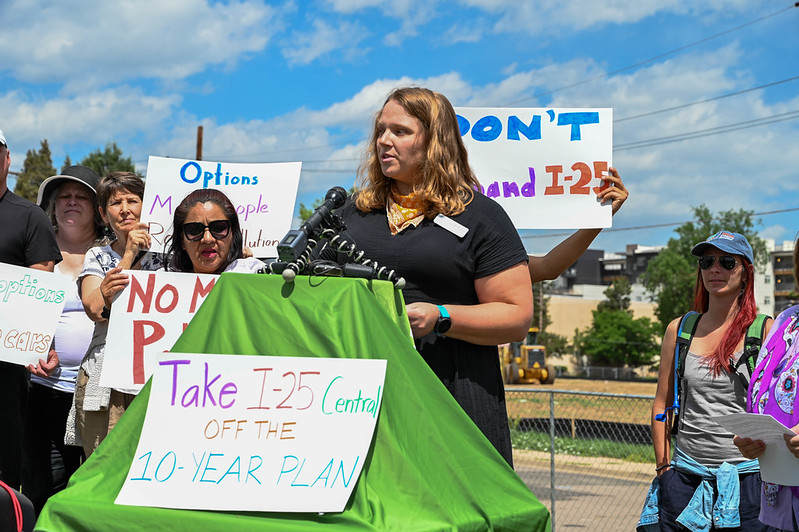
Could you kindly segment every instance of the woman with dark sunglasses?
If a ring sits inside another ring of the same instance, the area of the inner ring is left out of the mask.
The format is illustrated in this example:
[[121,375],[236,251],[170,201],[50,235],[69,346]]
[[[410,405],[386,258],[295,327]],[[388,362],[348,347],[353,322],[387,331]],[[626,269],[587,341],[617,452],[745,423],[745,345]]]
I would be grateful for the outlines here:
[[225,194],[215,189],[199,189],[190,193],[175,209],[173,217],[173,233],[169,240],[165,269],[169,271],[215,274],[230,271],[252,274],[264,266],[263,262],[252,257],[245,257],[241,228],[235,208]]
[[[711,529],[758,531],[775,530],[759,522],[761,484],[758,463],[744,458],[733,443],[733,436],[713,421],[712,417],[746,411],[746,385],[736,372],[748,371],[745,364],[735,367],[742,354],[745,334],[757,315],[754,293],[753,250],[744,236],[738,233],[720,231],[692,248],[691,253],[699,258],[695,285],[694,308],[700,315],[683,364],[681,356],[679,417],[673,456],[670,429],[672,417],[669,407],[675,403],[675,351],[681,319],[677,318],[668,325],[663,341],[657,388],[652,410],[652,434],[658,479],[653,484],[659,491],[657,514],[651,516],[658,517],[661,531]],[[764,326],[767,333],[773,321],[769,318]],[[665,412],[666,423],[655,419]]]

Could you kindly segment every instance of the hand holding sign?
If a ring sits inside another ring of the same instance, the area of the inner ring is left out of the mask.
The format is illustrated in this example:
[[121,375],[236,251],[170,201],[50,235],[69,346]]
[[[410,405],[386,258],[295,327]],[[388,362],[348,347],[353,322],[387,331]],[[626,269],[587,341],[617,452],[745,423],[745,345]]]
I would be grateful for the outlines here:
[[100,282],[100,292],[102,296],[105,307],[109,309],[112,307],[112,303],[118,294],[127,287],[129,282],[128,275],[122,272],[122,267],[115,267],[108,271],[104,278]]
[[31,364],[26,367],[31,374],[44,378],[49,377],[60,363],[59,357],[55,349],[51,348],[48,353],[46,360],[41,359],[35,364]]
[[615,168],[611,167],[608,174],[605,174],[602,178],[605,183],[597,194],[598,199],[604,204],[609,200],[611,201],[612,214],[615,215],[624,203],[628,197],[629,193],[622,181],[618,172]]
[[786,443],[788,449],[795,457],[799,458],[799,434],[796,433],[797,429],[799,429],[799,424],[792,429],[794,433],[793,435],[788,434],[784,434],[783,437]]
[[132,265],[136,262],[136,258],[140,251],[147,251],[151,246],[152,240],[148,230],[148,224],[142,223],[141,222],[137,224],[136,228],[130,231],[127,235],[126,247],[124,255],[126,257],[131,257]]

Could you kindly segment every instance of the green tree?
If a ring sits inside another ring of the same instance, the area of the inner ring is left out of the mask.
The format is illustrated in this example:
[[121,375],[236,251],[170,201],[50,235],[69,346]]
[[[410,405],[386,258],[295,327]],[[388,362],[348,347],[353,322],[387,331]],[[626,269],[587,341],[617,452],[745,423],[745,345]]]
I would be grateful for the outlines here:
[[721,230],[727,230],[743,234],[753,247],[756,266],[761,269],[769,259],[764,239],[759,238],[754,228],[760,221],[753,218],[753,212],[742,209],[722,211],[715,215],[703,204],[693,209],[696,220],[679,226],[675,231],[677,236],[669,239],[667,246],[648,265],[643,278],[644,285],[656,303],[655,313],[663,331],[671,320],[689,311],[692,305],[696,275],[696,258],[691,255],[690,250],[696,243]]
[[36,202],[39,186],[48,177],[56,174],[55,168],[53,167],[50,148],[47,139],[41,141],[41,146],[39,150],[28,150],[26,156],[22,169],[17,178],[14,193],[31,201]]
[[114,142],[106,145],[104,150],[97,149],[83,158],[78,164],[92,169],[102,177],[116,171],[124,171],[133,172],[142,177],[136,170],[131,157],[124,157],[122,149]]
[[548,310],[548,307],[550,298],[545,295],[552,283],[548,281],[533,283],[533,305],[534,311],[532,325],[538,328],[540,332],[544,332],[551,322]]
[[601,310],[616,310],[625,311],[631,314],[630,308],[630,299],[631,287],[628,279],[624,277],[619,277],[605,290],[604,295],[608,298],[599,303],[598,308]]
[[[310,208],[305,205],[304,203],[300,203],[299,213],[301,221],[304,222],[308,219],[319,206],[321,206],[324,200],[324,197],[315,200]],[[356,189],[354,185],[347,192],[348,196],[352,195]]]
[[310,208],[305,206],[305,204],[301,202],[300,204],[299,213],[301,221],[305,222],[322,203],[324,199],[320,198],[315,200]]
[[69,167],[73,165],[70,158],[68,154],[67,153],[64,160],[61,169],[62,174],[64,170]]
[[546,346],[546,351],[549,355],[562,354],[568,352],[570,344],[566,336],[544,331],[538,334],[538,344]]
[[536,344],[545,346],[548,354],[563,353],[567,350],[569,344],[568,340],[565,336],[545,331],[551,323],[551,319],[548,311],[550,298],[546,295],[547,291],[551,285],[551,282],[545,281],[533,283],[533,304],[534,310],[532,326],[539,329],[536,340]]
[[583,354],[587,355],[592,365],[607,366],[624,366],[635,367],[652,364],[655,357],[659,354],[658,335],[658,326],[647,318],[634,318],[629,308],[630,283],[617,281],[615,285],[610,287],[604,292],[608,300],[605,305],[600,305],[593,313],[592,326],[576,333],[575,344]]

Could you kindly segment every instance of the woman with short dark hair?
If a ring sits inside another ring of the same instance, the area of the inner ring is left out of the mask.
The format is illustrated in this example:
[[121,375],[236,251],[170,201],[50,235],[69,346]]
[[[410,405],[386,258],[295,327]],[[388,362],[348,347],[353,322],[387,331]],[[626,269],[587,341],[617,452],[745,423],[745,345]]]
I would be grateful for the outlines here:
[[110,244],[92,248],[86,254],[83,269],[78,278],[79,291],[86,313],[95,323],[94,336],[78,373],[75,397],[76,442],[83,445],[87,459],[114,426],[135,397],[138,390],[112,389],[99,386],[111,307],[115,296],[127,286],[129,278],[122,270],[138,269],[145,270],[156,270],[162,266],[162,256],[149,251],[151,238],[146,225],[140,221],[145,183],[133,172],[113,172],[100,181],[97,191],[98,208],[103,221],[109,226],[115,237]]

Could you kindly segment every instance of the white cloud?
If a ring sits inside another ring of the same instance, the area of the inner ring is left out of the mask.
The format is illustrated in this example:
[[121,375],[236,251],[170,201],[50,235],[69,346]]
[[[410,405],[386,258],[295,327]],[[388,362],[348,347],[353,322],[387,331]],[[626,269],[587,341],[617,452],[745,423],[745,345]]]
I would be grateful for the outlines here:
[[384,0],[327,0],[326,3],[335,11],[343,13],[352,13],[368,8],[378,7],[384,3]]
[[349,15],[362,14],[366,11],[377,10],[385,17],[400,20],[400,27],[393,31],[385,31],[381,42],[388,46],[400,46],[405,39],[416,37],[419,33],[419,28],[425,25],[438,15],[436,8],[443,3],[437,0],[429,0],[422,2],[415,0],[395,0],[391,2],[372,0],[329,0],[325,3],[335,12]]
[[468,23],[459,23],[452,26],[442,35],[440,40],[447,45],[456,45],[462,43],[479,43],[486,33],[486,29],[480,21],[471,21]]
[[483,10],[498,17],[494,29],[499,32],[529,32],[532,27],[539,34],[557,34],[566,27],[573,31],[609,24],[619,24],[634,23],[661,12],[682,14],[703,15],[720,11],[739,11],[752,9],[744,0],[712,0],[700,3],[684,2],[677,0],[611,0],[600,2],[593,0],[540,0],[525,2],[514,0],[460,0],[466,5]]
[[[796,197],[799,182],[791,172],[799,155],[799,147],[787,139],[796,138],[799,128],[795,120],[758,128],[751,128],[680,142],[666,143],[642,149],[617,151],[614,160],[632,194],[620,217],[624,226],[683,221],[693,218],[692,208],[704,203],[714,212],[742,208],[758,212],[784,208],[786,197]],[[543,102],[527,101],[523,106],[584,107],[613,107],[616,117],[631,116],[750,87],[755,81],[738,67],[742,52],[733,44],[714,51],[684,55],[628,74],[610,76],[544,97]],[[366,122],[363,118],[353,122],[353,116],[372,116],[392,87],[406,85],[422,85],[441,91],[456,105],[502,105],[534,93],[604,75],[602,67],[589,60],[575,61],[512,74],[494,84],[473,85],[454,72],[424,79],[379,80],[366,86],[350,99],[336,103],[323,110],[304,113],[308,123],[327,128]],[[761,93],[753,92],[731,98],[619,123],[616,128],[614,145],[713,128],[797,109],[799,97],[784,102],[765,102]],[[776,226],[769,229],[769,235],[791,239],[784,229]],[[618,239],[630,238],[629,234],[621,234]],[[323,176],[313,178],[322,184]]]
[[363,40],[368,37],[369,33],[366,28],[357,23],[351,22],[343,22],[335,26],[317,18],[313,23],[313,29],[309,31],[295,31],[288,38],[284,40],[282,52],[284,57],[292,64],[306,65],[320,57],[328,55],[332,52],[339,51],[345,59],[351,60],[366,53],[366,50],[358,49],[358,44]]
[[4,67],[17,79],[28,82],[66,83],[73,90],[83,90],[142,77],[169,79],[181,79],[201,71],[211,65],[232,64],[251,53],[263,50],[279,22],[279,11],[258,0],[246,0],[219,3],[202,0],[120,0],[112,2],[81,0],[54,3],[41,0],[12,0],[3,10],[3,30],[0,34],[0,46],[4,51]]
[[9,138],[15,167],[21,166],[25,147],[37,147],[41,139],[46,138],[53,149],[54,156],[63,156],[68,147],[86,143],[99,147],[104,146],[107,142],[135,138],[140,139],[143,133],[161,129],[181,102],[181,97],[174,94],[158,97],[145,94],[138,88],[120,87],[113,90],[92,91],[71,97],[59,97],[43,101],[33,99],[16,91],[0,95],[0,107],[3,111],[3,128]]

